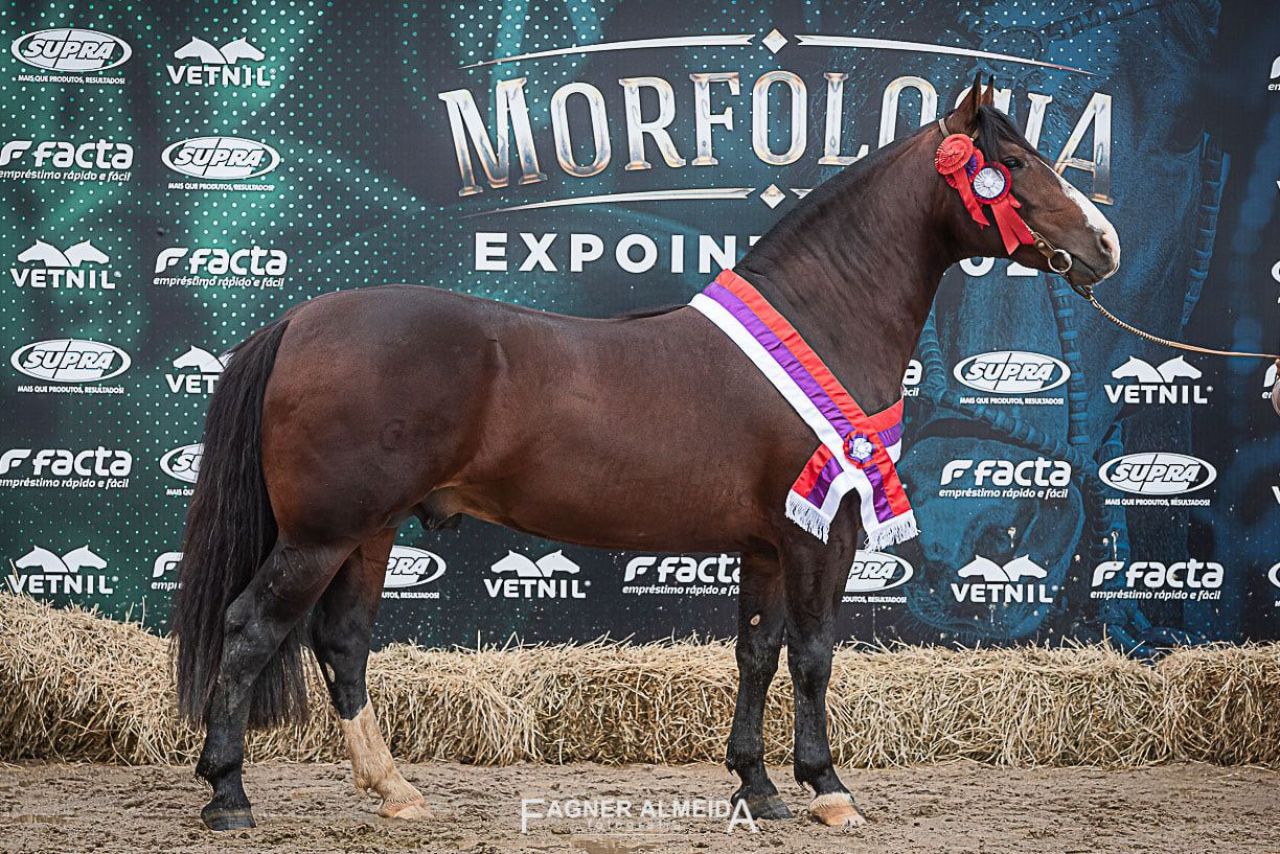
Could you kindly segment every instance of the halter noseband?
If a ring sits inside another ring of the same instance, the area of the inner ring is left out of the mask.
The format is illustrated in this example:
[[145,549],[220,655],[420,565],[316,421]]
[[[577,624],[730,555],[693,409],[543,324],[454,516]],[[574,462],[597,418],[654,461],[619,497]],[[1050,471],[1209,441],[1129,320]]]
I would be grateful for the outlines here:
[[[1056,247],[1040,233],[1028,227],[1012,209],[1020,206],[1011,195],[1011,186],[1007,185],[1003,195],[990,204],[992,208],[1008,199],[1007,206],[999,211],[993,211],[1009,254],[1019,245],[1028,243],[1042,255],[1051,271],[1063,276],[1070,271],[1073,261],[1071,253]],[[958,169],[943,173],[949,182],[961,195],[972,218],[984,227],[988,224],[974,200],[971,189],[964,185],[975,176],[968,171],[976,161],[978,168],[982,165],[980,152],[975,149],[973,158],[959,165]],[[943,136],[943,146],[939,147],[939,172],[943,170],[941,163],[943,148],[953,136],[965,138],[962,134],[952,134],[947,127],[944,117],[939,117],[937,124]],[[1092,287],[1088,285],[1078,285],[1068,282],[1082,296],[1088,297]],[[970,147],[977,136],[977,131],[967,136]],[[962,170],[966,173],[963,177],[959,174]],[[1011,183],[1006,171],[1006,179]]]

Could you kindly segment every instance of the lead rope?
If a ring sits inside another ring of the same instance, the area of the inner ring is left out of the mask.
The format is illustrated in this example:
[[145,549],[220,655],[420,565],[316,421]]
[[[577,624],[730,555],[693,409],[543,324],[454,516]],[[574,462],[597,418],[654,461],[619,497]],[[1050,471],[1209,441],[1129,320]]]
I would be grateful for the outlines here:
[[1092,288],[1078,291],[1099,312],[1107,319],[1117,326],[1147,341],[1169,347],[1202,354],[1229,357],[1254,358],[1272,361],[1280,367],[1280,355],[1274,354],[1223,350],[1204,347],[1175,341],[1157,336],[1136,327],[1118,318],[1102,305],[1092,293]]

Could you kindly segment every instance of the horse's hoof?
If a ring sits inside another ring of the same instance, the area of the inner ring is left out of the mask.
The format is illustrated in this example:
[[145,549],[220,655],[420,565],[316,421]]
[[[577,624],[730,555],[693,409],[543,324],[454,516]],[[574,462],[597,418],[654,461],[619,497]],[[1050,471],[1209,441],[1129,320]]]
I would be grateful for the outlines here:
[[385,804],[380,808],[378,813],[381,817],[412,821],[430,818],[431,814],[423,797],[414,801],[396,804]]
[[207,807],[200,813],[204,824],[212,831],[219,832],[252,828],[256,826],[250,809],[211,809]]
[[818,796],[809,805],[808,812],[813,818],[827,826],[849,829],[864,825],[868,821],[855,802],[852,795],[846,792],[834,792]]
[[746,805],[753,819],[760,820],[774,820],[789,819],[794,816],[786,804],[777,793],[770,795],[746,799]]

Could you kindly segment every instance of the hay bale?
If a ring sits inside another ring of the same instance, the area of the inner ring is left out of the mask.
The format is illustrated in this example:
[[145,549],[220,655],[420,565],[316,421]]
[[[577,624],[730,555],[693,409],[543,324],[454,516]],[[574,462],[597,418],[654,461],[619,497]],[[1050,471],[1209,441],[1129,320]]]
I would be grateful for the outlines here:
[[1172,752],[1181,758],[1223,764],[1280,765],[1280,643],[1241,645],[1221,644],[1174,650],[1158,667],[1167,684],[1165,719]]
[[[837,650],[829,696],[829,725],[834,759],[843,766],[874,767],[965,760],[1007,765],[1086,765],[1130,767],[1177,760],[1280,765],[1280,644],[1201,647],[1175,651],[1154,668],[1099,646],[1027,647],[959,651],[917,647]],[[598,643],[444,651],[396,643],[371,656],[368,688],[389,744],[401,761],[449,760],[485,764],[571,761],[677,763],[722,761],[733,713],[738,675],[732,646],[724,642]],[[131,625],[73,608],[61,610],[28,598],[0,593],[0,760],[44,759],[127,763],[192,763],[199,752],[201,735],[177,718],[167,641]],[[246,749],[249,760],[342,760],[345,751],[326,693],[312,668],[309,685],[314,714],[306,724],[251,734]],[[766,760],[782,764],[791,758],[793,695],[784,655],[766,706]]]

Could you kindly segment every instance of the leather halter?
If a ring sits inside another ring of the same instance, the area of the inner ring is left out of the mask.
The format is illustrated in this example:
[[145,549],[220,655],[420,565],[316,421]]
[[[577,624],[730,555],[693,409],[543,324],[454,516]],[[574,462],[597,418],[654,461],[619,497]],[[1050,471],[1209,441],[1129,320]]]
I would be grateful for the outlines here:
[[[1031,229],[1033,240],[1032,246],[1044,257],[1049,268],[1053,272],[1064,276],[1072,267],[1073,259],[1069,252],[1056,247],[1038,231]],[[1078,285],[1068,282],[1074,290],[1082,296],[1088,297],[1090,286]],[[945,117],[938,117],[937,124],[944,138],[951,135],[945,123]],[[969,135],[971,139],[977,139],[977,131]]]

